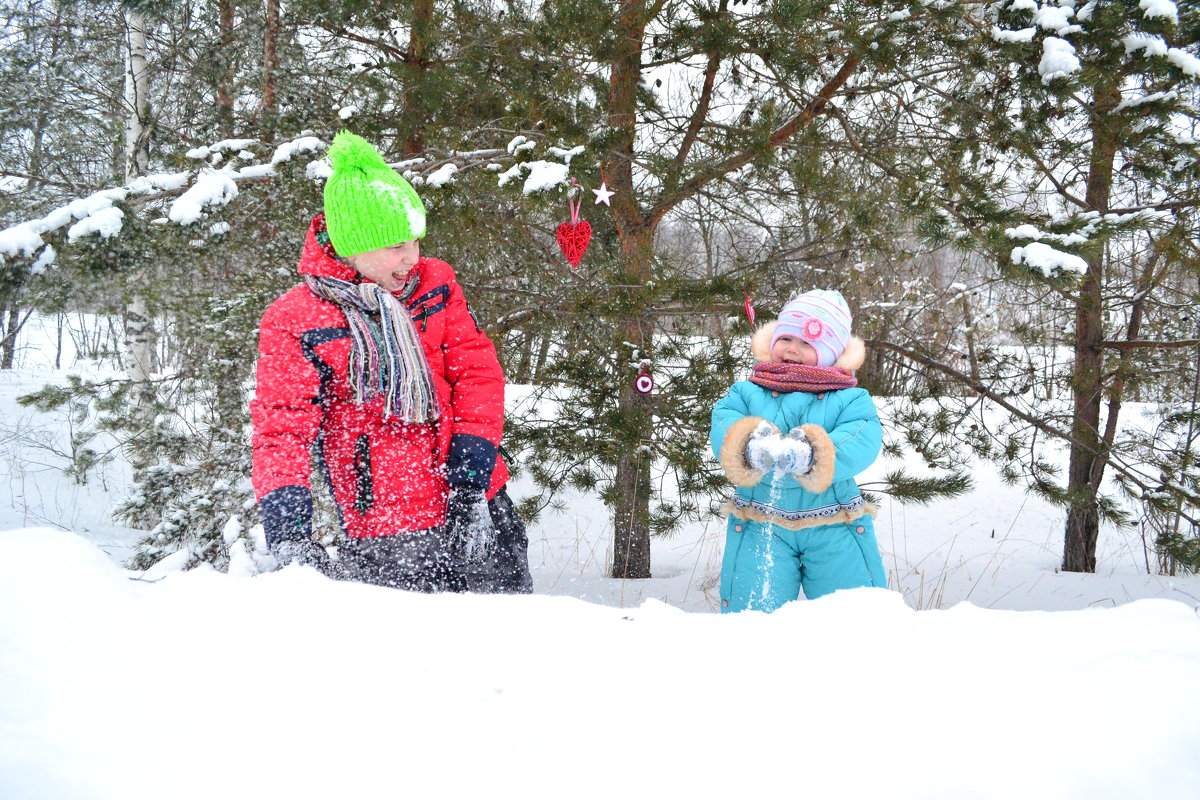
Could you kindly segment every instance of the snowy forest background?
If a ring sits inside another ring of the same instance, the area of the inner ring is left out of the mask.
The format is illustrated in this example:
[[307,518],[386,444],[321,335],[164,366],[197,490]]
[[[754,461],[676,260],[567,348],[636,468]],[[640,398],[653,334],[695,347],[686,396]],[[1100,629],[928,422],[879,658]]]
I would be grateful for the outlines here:
[[[890,468],[865,487],[892,505],[968,496],[980,462],[992,462],[1003,480],[1062,510],[1062,569],[1094,573],[1101,531],[1121,530],[1145,542],[1145,571],[1168,575],[1200,569],[1200,370],[1197,83],[1200,78],[1200,10],[1168,0],[861,1],[645,0],[338,2],[0,2],[6,23],[0,45],[0,368],[14,370],[32,319],[57,331],[56,369],[76,350],[91,366],[22,395],[26,407],[70,419],[69,443],[56,453],[67,476],[82,486],[112,459],[130,465],[129,489],[114,519],[143,532],[129,566],[210,564],[222,571],[261,554],[249,478],[248,417],[257,323],[268,302],[291,285],[305,224],[319,209],[324,147],[341,128],[366,136],[415,183],[431,215],[424,251],[453,263],[520,396],[505,432],[531,522],[581,496],[603,503],[612,541],[605,567],[614,578],[650,577],[652,537],[711,520],[726,487],[706,448],[710,406],[748,367],[746,297],[768,318],[799,288],[839,288],[848,298],[872,356],[858,377],[887,407]],[[573,177],[595,237],[580,267],[571,270],[555,245],[554,229],[567,218]],[[643,363],[657,382],[649,396],[632,389]],[[610,207],[591,202],[602,181],[615,193]]]

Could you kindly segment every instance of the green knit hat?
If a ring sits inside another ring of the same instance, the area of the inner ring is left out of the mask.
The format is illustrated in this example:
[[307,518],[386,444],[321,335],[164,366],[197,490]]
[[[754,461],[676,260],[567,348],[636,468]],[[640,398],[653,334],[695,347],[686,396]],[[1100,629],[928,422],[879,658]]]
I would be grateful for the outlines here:
[[349,256],[423,237],[427,231],[424,206],[411,184],[392,169],[366,140],[350,132],[340,132],[334,138],[328,152],[333,171],[324,188],[324,207],[327,230],[335,250],[342,256]]

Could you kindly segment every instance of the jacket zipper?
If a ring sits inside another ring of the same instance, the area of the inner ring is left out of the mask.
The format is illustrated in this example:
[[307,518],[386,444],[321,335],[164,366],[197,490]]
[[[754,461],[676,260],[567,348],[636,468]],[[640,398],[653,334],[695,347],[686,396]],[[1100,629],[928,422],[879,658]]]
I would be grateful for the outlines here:
[[356,511],[361,515],[365,515],[373,506],[373,485],[371,469],[369,435],[361,434],[356,441],[354,462],[357,479],[358,497],[355,504]]

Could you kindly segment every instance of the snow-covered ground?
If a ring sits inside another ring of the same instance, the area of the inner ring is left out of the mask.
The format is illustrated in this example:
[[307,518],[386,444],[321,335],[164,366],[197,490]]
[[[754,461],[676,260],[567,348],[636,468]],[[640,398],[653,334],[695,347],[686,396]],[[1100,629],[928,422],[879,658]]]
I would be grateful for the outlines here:
[[[713,613],[723,525],[719,520],[695,523],[653,545],[654,578],[639,582],[605,578],[611,532],[597,498],[577,495],[530,527],[534,596],[426,596],[328,580],[299,566],[249,579],[200,570],[149,581],[120,567],[138,534],[107,519],[128,480],[118,462],[101,467],[81,486],[62,475],[67,418],[19,408],[14,398],[55,379],[44,348],[23,351],[20,368],[0,377],[0,551],[0,799],[122,800],[229,797],[688,797],[769,796],[941,798],[1195,798],[1200,781],[1200,579],[1150,576],[1138,532],[1104,529],[1096,575],[1060,574],[1062,514],[980,466],[971,496],[922,508],[885,503],[876,521],[892,590],[859,590],[789,605],[773,615]],[[518,500],[531,490],[519,480],[511,489]]]

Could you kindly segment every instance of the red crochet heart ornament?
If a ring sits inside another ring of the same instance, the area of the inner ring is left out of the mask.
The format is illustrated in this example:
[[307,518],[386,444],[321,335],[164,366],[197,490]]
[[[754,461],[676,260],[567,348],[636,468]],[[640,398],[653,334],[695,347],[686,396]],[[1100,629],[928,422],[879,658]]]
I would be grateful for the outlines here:
[[565,221],[556,229],[556,236],[559,246],[567,260],[573,268],[577,268],[588,248],[591,236],[591,226],[587,220],[581,220],[575,223]]

